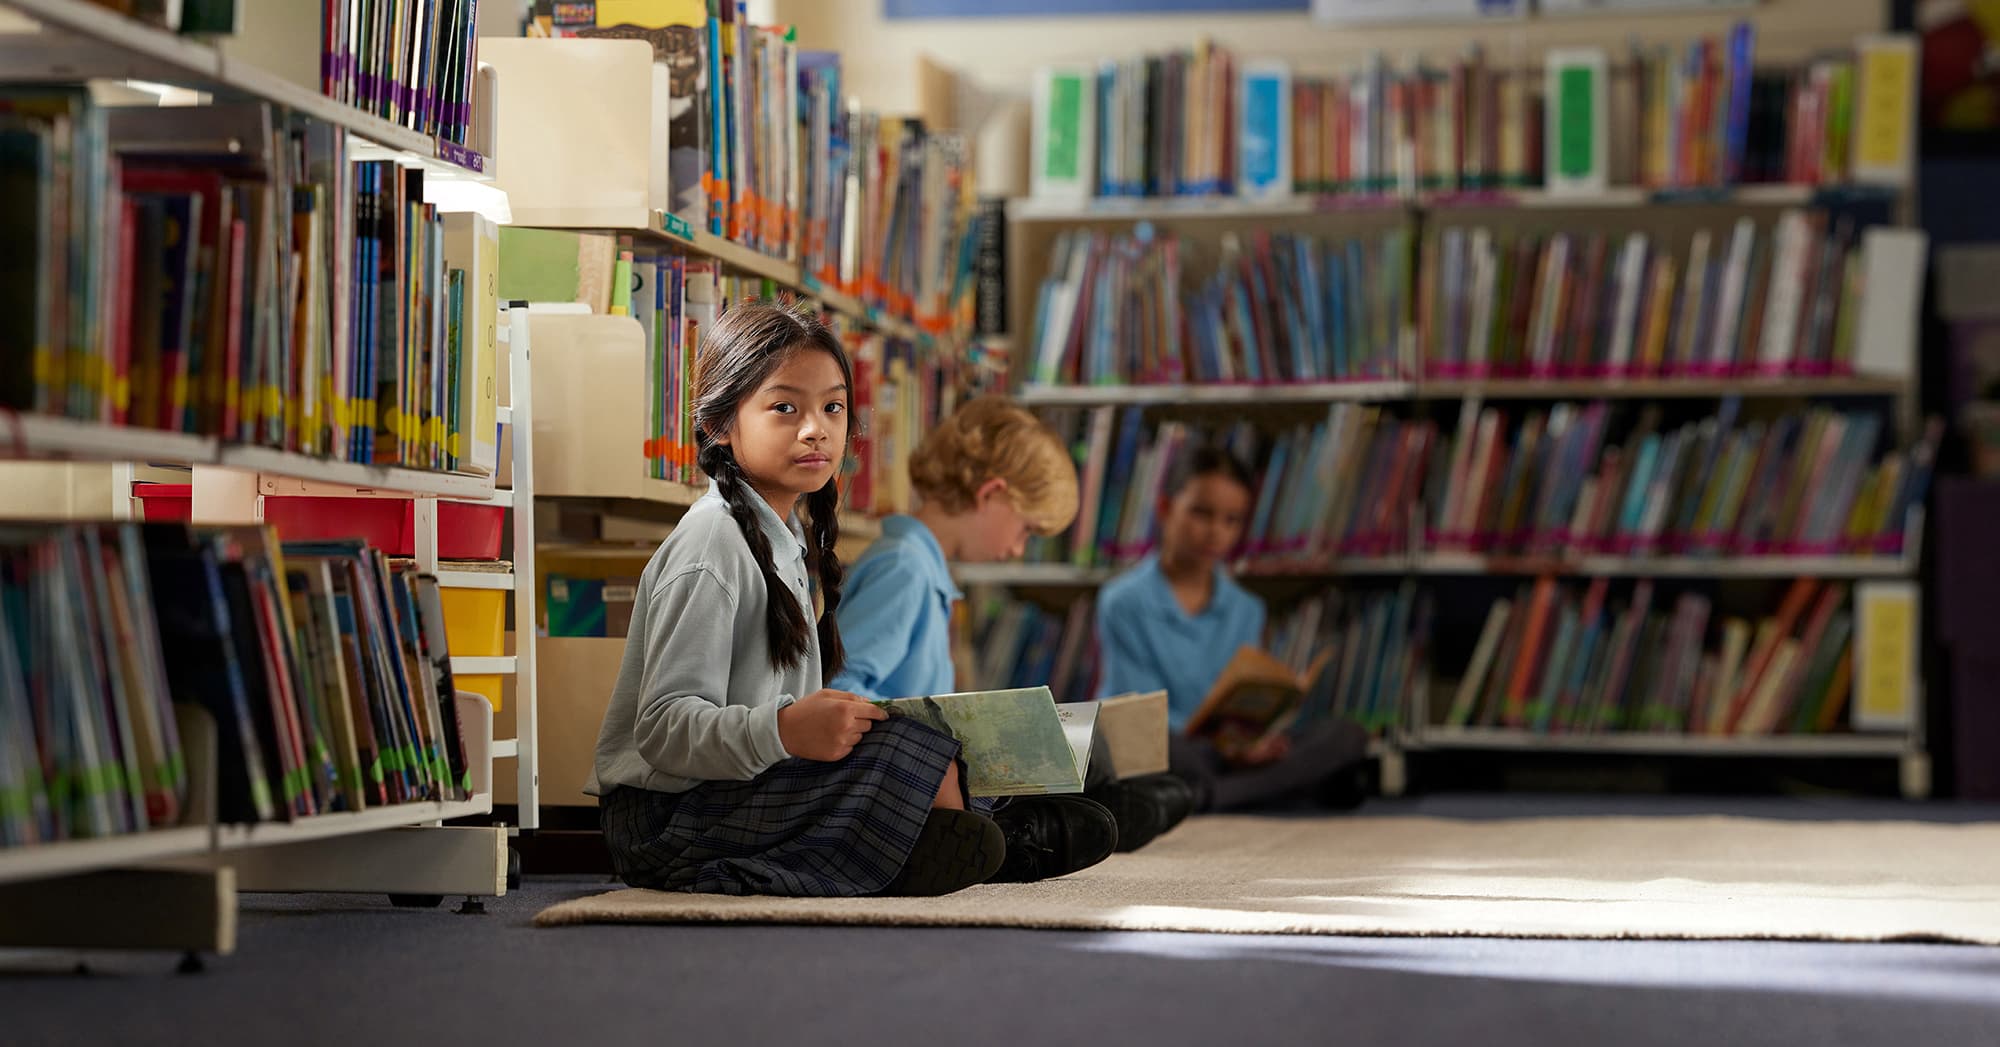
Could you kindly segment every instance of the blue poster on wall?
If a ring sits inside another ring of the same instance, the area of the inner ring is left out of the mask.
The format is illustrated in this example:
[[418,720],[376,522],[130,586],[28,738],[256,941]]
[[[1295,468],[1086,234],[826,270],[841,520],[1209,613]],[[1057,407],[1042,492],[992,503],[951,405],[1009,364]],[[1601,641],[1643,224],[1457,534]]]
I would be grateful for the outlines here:
[[1208,12],[1303,12],[1309,9],[1311,0],[883,0],[885,15],[889,19],[1004,17],[1043,15],[1083,15],[1160,14]]

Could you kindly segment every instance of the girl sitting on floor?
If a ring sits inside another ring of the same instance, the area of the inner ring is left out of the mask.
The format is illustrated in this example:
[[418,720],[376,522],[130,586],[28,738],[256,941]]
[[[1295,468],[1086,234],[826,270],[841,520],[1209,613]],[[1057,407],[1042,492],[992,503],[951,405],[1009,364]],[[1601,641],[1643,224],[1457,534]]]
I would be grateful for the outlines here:
[[[716,893],[821,896],[946,893],[990,878],[1001,865],[1006,844],[998,825],[966,807],[958,741],[907,718],[891,718],[859,696],[821,688],[823,676],[839,673],[844,655],[835,615],[841,601],[842,569],[836,557],[838,473],[847,447],[852,370],[840,342],[818,321],[773,307],[744,305],[730,309],[701,343],[693,388],[698,464],[713,480],[642,572],[621,669],[600,732],[589,792],[600,797],[605,838],[617,875],[633,886]],[[815,586],[825,610],[813,621]]]
[[1184,736],[1183,729],[1239,648],[1262,644],[1266,615],[1263,603],[1236,583],[1223,566],[1241,541],[1253,505],[1254,487],[1250,470],[1223,449],[1199,446],[1187,454],[1171,474],[1160,516],[1159,550],[1103,587],[1095,612],[1101,659],[1099,695],[1160,690],[1168,691],[1171,769],[1193,789],[1196,811],[1230,811],[1272,805],[1312,793],[1327,806],[1345,807],[1360,803],[1359,769],[1366,749],[1366,733],[1353,721],[1333,721],[1296,738],[1281,733],[1231,761],[1206,742]]

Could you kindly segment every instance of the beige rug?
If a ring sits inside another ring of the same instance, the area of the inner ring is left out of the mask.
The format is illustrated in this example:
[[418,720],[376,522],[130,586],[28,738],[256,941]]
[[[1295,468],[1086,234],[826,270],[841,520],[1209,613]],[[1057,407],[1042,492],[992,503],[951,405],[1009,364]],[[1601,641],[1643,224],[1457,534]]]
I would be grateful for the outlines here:
[[1791,822],[1728,818],[1558,818],[1503,821],[1463,821],[1429,818],[1284,819],[1213,817],[1195,819],[1136,854],[1118,856],[1072,877],[1031,885],[987,885],[938,899],[744,899],[627,889],[569,901],[539,913],[537,924],[718,922],[1177,931],[1229,933],[1626,938],[1943,940],[2000,945],[2000,825],[1959,826],[1876,822]]

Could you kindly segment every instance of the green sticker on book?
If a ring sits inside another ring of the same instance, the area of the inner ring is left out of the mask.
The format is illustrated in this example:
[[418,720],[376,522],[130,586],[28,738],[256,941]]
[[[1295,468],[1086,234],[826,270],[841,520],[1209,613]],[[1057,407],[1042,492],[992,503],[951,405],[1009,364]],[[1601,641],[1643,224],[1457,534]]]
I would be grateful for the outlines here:
[[1082,79],[1074,76],[1055,76],[1050,82],[1044,174],[1051,179],[1076,179],[1081,177],[1079,170],[1080,125],[1084,86]]
[[1559,110],[1557,168],[1559,174],[1568,178],[1587,178],[1593,173],[1595,156],[1594,135],[1595,71],[1587,66],[1576,66],[1561,69],[1558,76]]

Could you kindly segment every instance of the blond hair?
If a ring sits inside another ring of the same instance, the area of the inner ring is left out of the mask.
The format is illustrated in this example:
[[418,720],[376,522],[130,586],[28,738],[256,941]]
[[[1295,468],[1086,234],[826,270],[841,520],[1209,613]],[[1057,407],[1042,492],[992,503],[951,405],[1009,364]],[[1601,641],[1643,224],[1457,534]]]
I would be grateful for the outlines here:
[[913,486],[923,499],[953,513],[972,511],[979,488],[994,478],[1006,480],[1009,501],[1036,533],[1053,534],[1067,527],[1077,515],[1079,499],[1076,469],[1069,453],[1058,436],[1031,413],[1000,396],[987,396],[965,403],[923,439],[910,458],[909,472]]

